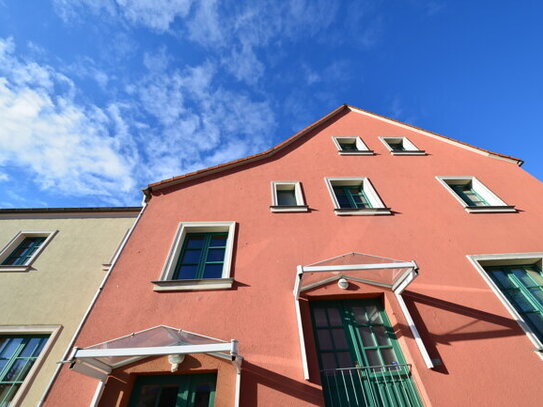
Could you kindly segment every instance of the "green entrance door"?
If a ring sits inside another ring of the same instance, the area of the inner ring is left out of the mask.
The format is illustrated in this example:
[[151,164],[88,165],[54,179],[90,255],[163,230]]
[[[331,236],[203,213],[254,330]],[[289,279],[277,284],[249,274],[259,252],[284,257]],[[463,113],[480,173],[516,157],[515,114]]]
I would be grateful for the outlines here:
[[129,405],[131,407],[213,407],[214,405],[216,374],[197,374],[193,375],[171,375],[149,376],[141,376],[137,378]]
[[418,407],[422,405],[410,372],[410,366],[406,363],[381,301],[375,299],[363,300],[327,301],[311,302],[313,323],[321,369],[321,378],[327,407],[352,406],[384,407],[409,406]]

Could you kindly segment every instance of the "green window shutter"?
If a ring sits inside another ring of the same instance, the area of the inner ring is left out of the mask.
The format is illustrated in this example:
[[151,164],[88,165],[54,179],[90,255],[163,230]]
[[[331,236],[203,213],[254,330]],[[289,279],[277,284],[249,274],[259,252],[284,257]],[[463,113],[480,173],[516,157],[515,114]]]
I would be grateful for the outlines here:
[[228,236],[228,233],[222,232],[215,232],[211,233],[190,233],[186,235],[176,268],[172,279],[196,279],[221,278],[222,274]]
[[2,263],[2,265],[25,265],[35,252],[43,243],[46,239],[46,237],[26,237],[9,255]]
[[0,337],[0,406],[9,406],[26,377],[42,350],[48,339],[49,335],[4,335]]
[[517,266],[499,266],[485,267],[485,270],[510,303],[521,316],[541,342],[543,342],[543,272],[535,265],[521,265]]
[[372,206],[363,190],[362,184],[355,186],[334,186],[333,189],[340,208],[347,208],[358,209],[371,208]]

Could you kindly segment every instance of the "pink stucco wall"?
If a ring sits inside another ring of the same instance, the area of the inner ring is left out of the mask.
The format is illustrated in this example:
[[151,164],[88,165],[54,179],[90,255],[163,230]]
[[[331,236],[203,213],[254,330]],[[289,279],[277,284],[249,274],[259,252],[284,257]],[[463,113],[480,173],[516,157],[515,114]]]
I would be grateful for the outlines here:
[[[532,351],[533,344],[465,256],[469,254],[518,253],[543,251],[541,240],[543,184],[511,162],[488,157],[352,111],[307,136],[269,159],[161,191],[153,196],[76,343],[80,348],[157,325],[164,324],[227,340],[238,338],[243,361],[241,406],[307,406],[323,404],[309,317],[304,312],[312,380],[304,382],[292,291],[297,267],[352,251],[418,262],[420,275],[404,295],[432,357],[441,359],[443,364],[432,371],[426,368],[393,297],[387,295],[386,305],[407,359],[413,364],[414,377],[428,406],[511,406],[522,400],[522,406],[539,406],[543,395],[543,361]],[[229,290],[155,293],[151,281],[159,278],[180,221],[237,221],[233,263],[234,288]],[[367,176],[387,206],[394,210],[391,216],[336,216],[323,177]],[[503,200],[519,208],[519,213],[469,214],[434,177],[439,176],[475,176]],[[45,405],[49,406],[86,406],[98,382],[63,368]],[[312,209],[307,213],[271,213],[271,181],[301,181],[306,202]],[[392,156],[377,137],[381,136],[406,136],[429,155],[423,156]],[[338,156],[331,136],[360,136],[376,156]],[[346,292],[330,287],[312,293],[312,297],[380,295],[382,290],[364,287]]]

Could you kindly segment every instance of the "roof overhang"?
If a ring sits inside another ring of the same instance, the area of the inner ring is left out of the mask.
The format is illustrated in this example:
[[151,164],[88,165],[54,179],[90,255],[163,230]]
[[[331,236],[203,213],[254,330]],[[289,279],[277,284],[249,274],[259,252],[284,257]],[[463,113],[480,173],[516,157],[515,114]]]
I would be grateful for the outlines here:
[[241,357],[238,353],[238,340],[226,341],[166,326],[162,325],[141,331],[82,349],[74,348],[67,362],[72,370],[103,381],[115,369],[145,358],[168,355],[207,354],[240,364]]

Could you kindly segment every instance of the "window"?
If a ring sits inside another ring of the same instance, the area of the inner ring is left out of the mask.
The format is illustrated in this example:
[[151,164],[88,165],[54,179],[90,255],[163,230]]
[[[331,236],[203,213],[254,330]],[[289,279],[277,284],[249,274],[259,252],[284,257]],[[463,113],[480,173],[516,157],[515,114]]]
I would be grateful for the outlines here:
[[381,140],[393,155],[424,155],[426,154],[424,150],[419,150],[410,140],[405,137],[380,137]]
[[153,282],[155,291],[218,289],[231,288],[233,281],[230,275],[235,229],[235,222],[191,222],[180,224],[162,273],[160,280]]
[[0,252],[0,271],[27,271],[31,269],[31,265],[57,231],[46,231],[42,232],[32,231],[24,231],[17,234]]
[[375,190],[367,178],[326,178],[325,180],[327,185],[335,207],[335,213],[338,215],[374,215],[391,214],[390,208],[385,207]]
[[474,177],[436,177],[458,201],[465,207],[466,211],[471,213],[482,212],[516,212],[514,206],[509,206],[499,198]]
[[338,154],[343,155],[374,155],[373,151],[368,149],[368,148],[365,144],[360,137],[333,137],[334,144],[335,144],[338,150]]
[[49,335],[0,335],[0,406],[9,406],[23,383],[28,373],[42,351],[48,339]]
[[533,342],[543,359],[543,282],[542,261],[543,253],[523,254],[475,255],[468,257],[480,272],[524,330]]
[[272,212],[308,212],[308,207],[304,202],[301,186],[300,182],[294,181],[286,182],[272,182],[272,206],[269,207]]

